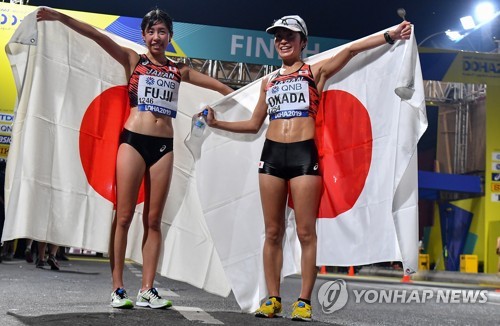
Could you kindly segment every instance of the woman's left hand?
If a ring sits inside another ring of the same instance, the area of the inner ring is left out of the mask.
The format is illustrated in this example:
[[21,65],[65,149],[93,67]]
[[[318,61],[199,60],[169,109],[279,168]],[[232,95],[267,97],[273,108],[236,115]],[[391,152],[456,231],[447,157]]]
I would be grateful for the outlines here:
[[201,117],[199,116],[204,116],[206,122],[208,126],[211,126],[216,119],[215,118],[215,113],[213,109],[210,106],[206,105],[203,110],[197,113],[192,117],[195,119]]
[[405,20],[400,24],[398,26],[391,34],[391,38],[394,40],[404,39],[405,40],[409,39],[411,35],[412,30],[412,26],[411,23]]
[[208,110],[207,114],[205,118],[208,126],[213,126],[214,122],[216,121],[215,117],[215,113],[213,109],[209,106],[206,106],[205,110],[206,109]]

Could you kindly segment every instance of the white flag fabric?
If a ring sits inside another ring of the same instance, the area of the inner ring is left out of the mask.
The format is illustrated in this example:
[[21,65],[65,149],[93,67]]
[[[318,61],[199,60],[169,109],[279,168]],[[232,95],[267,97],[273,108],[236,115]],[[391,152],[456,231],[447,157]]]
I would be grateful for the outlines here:
[[[94,42],[77,34],[59,22],[37,22],[34,12],[25,17],[6,47],[18,91],[18,100],[6,173],[6,217],[2,241],[20,238],[29,238],[61,245],[107,252],[114,209],[114,172],[119,133],[129,112],[125,86],[127,82],[123,68]],[[197,197],[193,158],[183,142],[190,129],[191,116],[200,109],[200,101],[211,102],[223,97],[218,93],[181,83],[179,99],[179,113],[174,123],[175,132],[174,147],[175,154],[173,180],[162,220],[163,250],[159,264],[159,272],[165,276],[190,283],[209,292],[224,296],[231,292],[208,230]],[[139,200],[128,238],[127,257],[141,263],[142,222],[141,215],[143,203]],[[145,54],[146,49],[122,38],[109,34],[116,42]]]
[[[322,198],[317,226],[318,236],[317,264],[331,266],[354,266],[389,261],[402,261],[405,272],[411,274],[417,270],[418,258],[418,196],[417,173],[417,143],[427,126],[424,89],[416,44],[413,33],[409,41],[399,41],[393,46],[384,46],[359,54],[341,71],[327,82],[322,96],[320,113],[318,119],[318,142],[324,181],[324,194]],[[320,57],[332,55],[327,52]]]
[[[107,252],[113,211],[114,189],[114,166],[119,132],[128,113],[125,90],[126,80],[122,67],[94,43],[57,22],[37,22],[33,13],[26,16],[6,48],[18,88],[18,100],[6,175],[6,218],[2,241],[23,237],[69,246]],[[354,265],[401,259],[410,273],[417,267],[417,188],[416,145],[426,126],[424,95],[415,39],[381,47],[358,55],[324,87],[318,137],[325,187],[318,224],[318,265]],[[227,296],[232,290],[243,311],[253,311],[267,291],[262,272],[262,249],[264,230],[259,194],[257,169],[266,127],[257,135],[244,135],[206,129],[203,138],[188,137],[192,115],[200,110],[202,103],[212,103],[220,119],[239,120],[250,116],[257,100],[260,80],[223,98],[217,93],[182,83],[179,98],[179,113],[174,123],[174,174],[162,221],[164,241],[158,271],[166,277],[187,282],[212,293]],[[300,247],[296,236],[293,213],[290,209],[286,232],[283,276],[300,272]],[[128,239],[127,256],[141,263],[141,216],[142,204],[140,199]],[[122,38],[109,35],[121,44],[142,53],[147,50]],[[336,48],[308,59],[309,64],[330,56],[341,48]],[[349,128],[333,134],[329,126]],[[348,100],[350,105],[328,106]]]
[[[405,270],[410,273],[416,270],[417,264],[418,227],[416,146],[427,125],[422,79],[415,40],[413,34],[410,40],[396,42],[394,46],[385,45],[358,55],[325,85],[318,122],[317,140],[324,177],[324,190],[317,227],[318,235],[318,265],[339,266],[359,265],[387,261],[403,261]],[[258,185],[258,164],[264,140],[265,125],[257,135],[244,135],[215,130],[206,136],[200,154],[195,150],[198,191],[205,218],[232,289],[242,311],[254,311],[267,291],[263,276],[262,253],[264,230]],[[261,79],[213,104],[219,120],[236,121],[250,117],[257,101]],[[287,229],[285,241],[283,276],[300,272],[300,248],[296,234],[293,213],[287,214]],[[343,47],[338,47],[305,60],[310,64],[332,56]],[[199,149],[198,144],[188,142],[188,146]]]

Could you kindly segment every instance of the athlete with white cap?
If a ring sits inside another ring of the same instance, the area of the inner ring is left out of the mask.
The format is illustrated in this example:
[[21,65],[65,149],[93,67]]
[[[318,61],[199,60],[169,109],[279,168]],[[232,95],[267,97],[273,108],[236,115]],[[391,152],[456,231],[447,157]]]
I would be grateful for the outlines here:
[[302,251],[301,263],[302,279],[301,291],[298,300],[293,304],[292,320],[312,320],[311,296],[317,274],[316,257],[316,220],[320,200],[322,180],[318,166],[318,154],[314,139],[315,133],[315,119],[322,91],[326,81],[345,66],[353,56],[365,50],[393,43],[397,40],[408,39],[411,33],[411,24],[405,20],[395,28],[384,33],[371,36],[350,44],[328,59],[309,65],[302,60],[301,55],[307,44],[308,32],[306,24],[299,15],[289,15],[276,20],[266,31],[274,36],[274,45],[282,61],[281,69],[263,79],[260,89],[260,95],[250,120],[231,122],[216,120],[213,110],[209,108],[207,122],[209,126],[228,131],[244,133],[257,133],[268,116],[270,120],[259,166],[259,181],[265,228],[265,239],[263,251],[264,270],[269,299],[265,300],[255,314],[259,317],[273,317],[281,313],[280,278],[283,260],[282,243],[285,231],[285,213],[289,190],[292,196],[298,236]]

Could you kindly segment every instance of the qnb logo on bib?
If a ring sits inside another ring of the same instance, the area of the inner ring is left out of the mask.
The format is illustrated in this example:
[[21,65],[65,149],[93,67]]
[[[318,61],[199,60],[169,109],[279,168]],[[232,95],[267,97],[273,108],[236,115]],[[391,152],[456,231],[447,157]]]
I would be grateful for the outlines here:
[[345,281],[341,279],[338,280],[325,282],[319,289],[318,294],[318,298],[320,305],[321,303],[322,311],[326,314],[330,314],[343,308],[346,304],[348,299],[348,295],[347,286]]

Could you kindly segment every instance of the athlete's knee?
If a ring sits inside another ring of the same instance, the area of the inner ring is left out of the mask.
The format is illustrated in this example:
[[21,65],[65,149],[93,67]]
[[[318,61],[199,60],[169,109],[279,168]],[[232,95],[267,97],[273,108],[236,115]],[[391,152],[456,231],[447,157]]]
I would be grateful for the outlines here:
[[146,225],[149,230],[158,231],[158,232],[161,231],[161,216],[157,214],[151,214],[151,211],[148,215]]
[[266,241],[267,241],[273,244],[281,245],[284,235],[284,228],[280,227],[267,227],[265,231],[265,235]]
[[162,231],[161,230],[161,222],[158,222],[156,221],[152,223],[149,223],[148,227],[149,229],[150,230],[158,232]]
[[307,245],[316,243],[316,233],[314,228],[298,228],[297,230],[297,234],[299,241],[302,245]]
[[125,228],[127,229],[130,227],[132,220],[133,215],[127,214],[125,215],[117,215],[116,217],[116,221],[117,227]]

